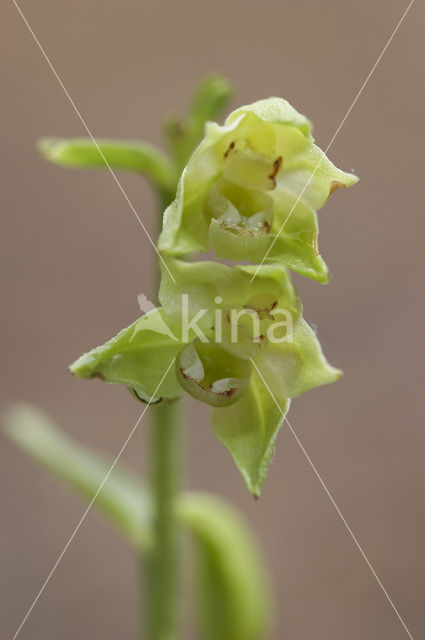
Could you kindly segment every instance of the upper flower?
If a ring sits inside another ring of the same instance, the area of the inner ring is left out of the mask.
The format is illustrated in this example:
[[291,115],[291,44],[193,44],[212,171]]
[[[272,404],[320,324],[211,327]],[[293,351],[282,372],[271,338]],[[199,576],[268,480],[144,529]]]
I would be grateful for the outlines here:
[[278,262],[301,274],[322,282],[328,280],[328,270],[318,251],[318,231],[316,213],[338,187],[348,187],[356,182],[357,178],[336,168],[313,142],[310,122],[283,99],[269,98],[238,109],[229,115],[223,126],[207,122],[204,139],[193,154],[180,179],[176,198],[164,214],[163,230],[159,240],[159,249],[167,254],[182,255],[195,251],[213,249],[217,257],[258,262],[264,260]]

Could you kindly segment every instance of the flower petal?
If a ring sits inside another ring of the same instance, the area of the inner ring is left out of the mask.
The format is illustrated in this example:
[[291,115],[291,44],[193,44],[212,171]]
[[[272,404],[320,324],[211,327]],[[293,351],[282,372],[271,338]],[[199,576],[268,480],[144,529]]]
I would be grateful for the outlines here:
[[214,435],[230,452],[236,465],[239,470],[248,489],[255,497],[259,497],[265,480],[273,453],[278,433],[282,425],[283,417],[289,409],[290,401],[281,399],[280,410],[273,401],[263,381],[253,367],[248,388],[237,404],[224,408],[213,408],[212,413],[212,427]]
[[182,391],[172,366],[158,390],[157,388],[173,359],[181,349],[181,344],[178,329],[171,318],[159,309],[154,309],[103,345],[98,347],[83,355],[70,367],[72,373],[78,377],[86,379],[99,378],[108,383],[124,383],[138,399],[147,402],[156,402],[163,398],[171,399],[180,396]]

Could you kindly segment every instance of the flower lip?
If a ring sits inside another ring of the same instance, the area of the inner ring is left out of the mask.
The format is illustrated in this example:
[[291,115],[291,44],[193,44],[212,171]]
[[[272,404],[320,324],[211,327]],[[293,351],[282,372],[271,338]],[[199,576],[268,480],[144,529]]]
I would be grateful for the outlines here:
[[216,407],[223,407],[238,401],[247,388],[250,374],[250,366],[249,362],[229,353],[216,344],[204,343],[197,339],[183,347],[176,360],[176,372],[180,385],[194,398]]
[[211,384],[207,387],[202,385],[202,383],[189,375],[184,369],[183,367],[179,367],[179,371],[185,379],[195,383],[203,389],[207,391],[211,391],[216,394],[227,398],[231,397],[240,390],[238,387],[229,387],[222,390],[219,390],[220,385],[217,385],[217,382],[221,382],[224,380],[217,381]]

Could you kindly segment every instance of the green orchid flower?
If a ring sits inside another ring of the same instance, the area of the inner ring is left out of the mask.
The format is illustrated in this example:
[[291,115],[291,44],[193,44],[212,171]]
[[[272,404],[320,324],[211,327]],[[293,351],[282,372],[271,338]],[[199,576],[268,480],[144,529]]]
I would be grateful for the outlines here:
[[[80,378],[98,377],[108,382],[125,384],[140,400],[154,402],[172,400],[186,392],[196,399],[212,406],[212,427],[214,435],[228,448],[250,491],[258,497],[265,479],[277,436],[291,399],[317,386],[335,381],[341,374],[327,363],[315,334],[303,319],[301,304],[285,267],[278,265],[265,265],[251,284],[256,266],[229,266],[214,262],[188,262],[168,258],[167,269],[163,267],[159,297],[162,307],[151,311],[105,344],[82,356],[70,369]],[[156,396],[152,397],[171,362],[175,362],[163,380]]]
[[217,257],[255,262],[266,260],[283,264],[292,270],[323,283],[328,281],[328,270],[318,251],[318,230],[316,210],[322,207],[337,188],[350,186],[357,181],[356,176],[339,170],[314,143],[310,122],[283,99],[269,98],[238,109],[229,115],[223,126],[207,122],[204,138],[191,157],[180,179],[176,198],[164,214],[163,230],[159,240],[159,249],[166,254],[181,256],[192,252],[213,249]]

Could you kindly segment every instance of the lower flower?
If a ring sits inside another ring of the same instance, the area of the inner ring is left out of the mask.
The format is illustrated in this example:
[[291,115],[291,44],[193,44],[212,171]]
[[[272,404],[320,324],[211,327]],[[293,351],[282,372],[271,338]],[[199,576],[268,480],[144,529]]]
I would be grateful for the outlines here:
[[[291,399],[315,387],[335,381],[342,374],[327,363],[314,332],[303,319],[301,304],[285,268],[281,266],[263,266],[251,284],[255,266],[241,266],[231,267],[211,262],[185,262],[173,259],[166,262],[169,270],[163,269],[160,291],[161,308],[154,309],[106,343],[84,355],[72,365],[71,370],[77,377],[88,378],[98,377],[107,382],[125,384],[138,399],[146,402],[171,401],[186,392],[196,399],[212,406],[212,426],[214,434],[229,450],[249,490],[258,496],[265,479],[277,436]],[[169,371],[161,383],[168,366]]]

